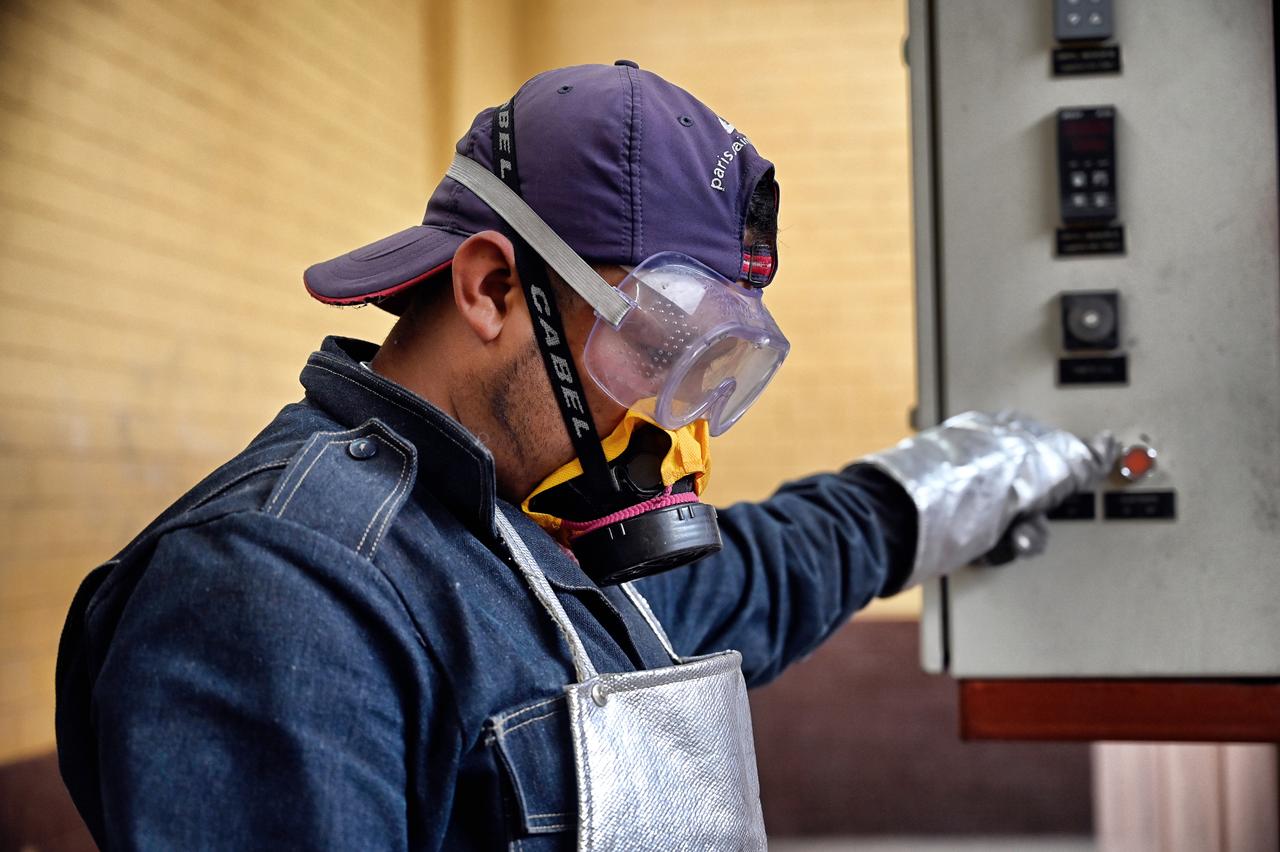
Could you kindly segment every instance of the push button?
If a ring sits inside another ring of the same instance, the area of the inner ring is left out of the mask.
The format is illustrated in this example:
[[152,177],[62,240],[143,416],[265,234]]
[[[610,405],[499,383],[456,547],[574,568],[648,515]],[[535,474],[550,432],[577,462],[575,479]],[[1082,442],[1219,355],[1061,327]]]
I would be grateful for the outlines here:
[[1137,444],[1126,447],[1117,463],[1117,471],[1122,478],[1130,482],[1137,482],[1149,476],[1156,468],[1157,454],[1154,449],[1144,444]]
[[1061,294],[1061,313],[1064,348],[1069,351],[1086,350],[1114,350],[1120,347],[1119,329],[1118,293],[1114,291],[1082,291]]

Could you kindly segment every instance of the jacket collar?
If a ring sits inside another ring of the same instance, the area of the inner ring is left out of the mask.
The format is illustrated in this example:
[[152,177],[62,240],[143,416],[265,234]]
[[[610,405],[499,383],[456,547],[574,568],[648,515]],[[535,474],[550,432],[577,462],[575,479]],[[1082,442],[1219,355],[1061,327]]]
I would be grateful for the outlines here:
[[310,357],[300,376],[308,400],[348,429],[375,417],[415,446],[418,457],[418,475],[415,489],[426,489],[474,533],[491,541],[496,535],[493,522],[496,496],[496,477],[493,459],[487,448],[465,428],[428,401],[362,365],[373,358],[379,347],[366,341],[330,336]]
[[428,492],[463,522],[470,531],[491,546],[499,539],[494,523],[495,509],[499,502],[550,583],[564,590],[601,592],[599,588],[561,547],[523,512],[496,497],[496,474],[492,454],[473,434],[434,405],[400,385],[361,365],[373,359],[379,346],[365,341],[329,336],[309,358],[300,378],[308,400],[348,429],[375,417],[416,447],[419,467],[415,489]]
[[[375,417],[415,446],[418,458],[418,474],[414,491],[425,490],[457,516],[470,531],[493,548],[500,539],[493,520],[500,505],[549,582],[561,590],[590,595],[616,620],[620,634],[628,637],[637,666],[647,656],[640,648],[648,646],[648,658],[661,666],[667,658],[643,624],[631,625],[618,609],[620,591],[606,594],[558,544],[517,507],[497,499],[494,461],[488,449],[465,428],[428,401],[362,365],[372,359],[379,348],[373,343],[330,335],[310,357],[300,377],[308,401],[349,429]],[[637,633],[647,636],[644,643],[637,642]]]

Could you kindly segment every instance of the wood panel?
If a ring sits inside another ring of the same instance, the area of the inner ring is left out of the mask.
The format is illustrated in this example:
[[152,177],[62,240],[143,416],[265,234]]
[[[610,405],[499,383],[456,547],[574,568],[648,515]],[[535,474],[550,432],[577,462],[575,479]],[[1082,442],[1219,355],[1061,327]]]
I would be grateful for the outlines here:
[[970,739],[1099,740],[1280,742],[1280,681],[1072,680],[1068,679],[1018,680],[966,680],[959,682],[962,735]]

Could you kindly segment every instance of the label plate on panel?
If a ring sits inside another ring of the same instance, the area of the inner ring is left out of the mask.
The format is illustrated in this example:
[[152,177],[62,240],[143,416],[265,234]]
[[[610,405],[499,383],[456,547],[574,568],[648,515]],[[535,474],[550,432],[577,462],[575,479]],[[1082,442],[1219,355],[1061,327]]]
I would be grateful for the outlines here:
[[1096,495],[1092,492],[1078,492],[1066,498],[1060,505],[1046,513],[1047,519],[1055,521],[1086,520],[1094,520],[1096,516]]
[[1058,362],[1058,385],[1099,384],[1126,384],[1128,380],[1127,369],[1127,355],[1082,357],[1072,358],[1060,358]]
[[1054,48],[1052,55],[1053,76],[1066,76],[1117,73],[1121,72],[1121,54],[1119,45],[1075,47]]
[[1176,491],[1112,491],[1104,494],[1104,517],[1109,520],[1170,520],[1176,518]]
[[1061,257],[1069,257],[1099,255],[1125,255],[1125,233],[1122,225],[1104,227],[1060,228],[1056,230],[1056,256]]

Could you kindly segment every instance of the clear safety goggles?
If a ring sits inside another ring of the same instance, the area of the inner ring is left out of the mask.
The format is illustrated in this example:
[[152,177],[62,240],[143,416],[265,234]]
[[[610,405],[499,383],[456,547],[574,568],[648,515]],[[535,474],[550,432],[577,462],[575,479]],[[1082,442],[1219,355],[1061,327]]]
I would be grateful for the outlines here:
[[469,189],[504,219],[595,311],[598,316],[585,348],[585,366],[597,385],[620,405],[642,409],[664,428],[673,431],[696,420],[707,418],[712,435],[719,435],[732,426],[761,394],[789,352],[789,343],[763,304],[761,290],[740,286],[686,255],[670,252],[656,254],[630,270],[626,279],[616,288],[608,284],[519,197],[486,168],[459,153],[446,174]]
[[787,355],[790,345],[765,306],[761,290],[739,286],[686,255],[667,251],[653,256],[632,269],[616,289],[634,305],[616,326],[599,317],[585,347],[585,367],[597,384],[620,405],[645,411],[666,429],[674,430],[698,419],[708,419],[711,435],[720,435],[734,424],[757,399]]

